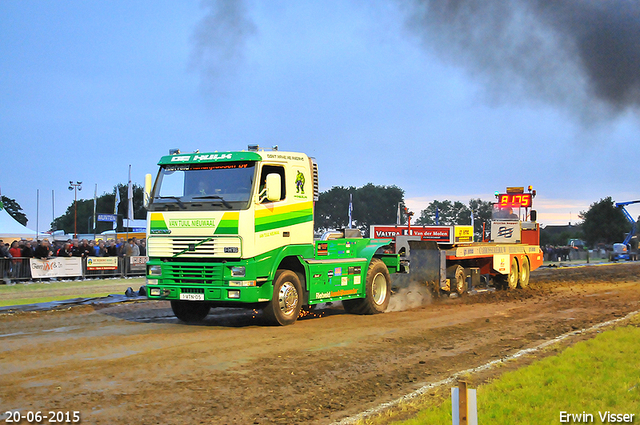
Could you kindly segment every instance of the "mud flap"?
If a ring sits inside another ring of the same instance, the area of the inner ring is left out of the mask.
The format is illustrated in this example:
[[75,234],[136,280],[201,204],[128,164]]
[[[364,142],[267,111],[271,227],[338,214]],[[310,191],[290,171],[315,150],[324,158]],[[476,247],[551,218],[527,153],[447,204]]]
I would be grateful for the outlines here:
[[438,294],[441,288],[446,287],[446,256],[445,252],[440,250],[436,242],[428,241],[410,241],[408,243],[410,248],[409,251],[410,265],[408,274],[402,273],[395,273],[391,275],[392,285],[393,291],[403,288],[407,288],[412,284],[418,284],[423,285],[430,289],[434,294]]

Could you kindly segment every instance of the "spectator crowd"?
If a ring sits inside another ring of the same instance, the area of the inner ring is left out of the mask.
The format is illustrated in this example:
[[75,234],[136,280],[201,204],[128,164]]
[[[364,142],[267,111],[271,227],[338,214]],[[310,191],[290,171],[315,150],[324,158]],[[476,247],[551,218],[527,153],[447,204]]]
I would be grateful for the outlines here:
[[15,240],[9,244],[0,239],[0,258],[3,278],[12,277],[22,277],[22,269],[30,258],[46,259],[54,257],[123,257],[146,256],[146,240],[133,237],[126,240],[124,238],[103,240],[70,239],[66,241],[55,241],[52,245],[47,238],[39,241]]

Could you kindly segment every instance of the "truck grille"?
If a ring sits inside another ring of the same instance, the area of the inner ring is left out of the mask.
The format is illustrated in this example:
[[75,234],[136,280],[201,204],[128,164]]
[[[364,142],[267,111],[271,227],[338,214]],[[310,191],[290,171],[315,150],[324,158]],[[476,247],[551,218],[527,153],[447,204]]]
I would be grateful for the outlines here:
[[216,281],[222,280],[222,265],[212,264],[198,264],[200,263],[187,264],[173,263],[169,262],[162,265],[163,273],[165,279],[172,280],[177,284],[207,284]]
[[240,258],[242,253],[241,240],[237,237],[216,237],[212,238],[192,237],[176,237],[150,236],[148,239],[148,255],[151,257],[170,258],[174,257],[181,258]]
[[204,294],[204,288],[181,288],[181,293],[195,293]]

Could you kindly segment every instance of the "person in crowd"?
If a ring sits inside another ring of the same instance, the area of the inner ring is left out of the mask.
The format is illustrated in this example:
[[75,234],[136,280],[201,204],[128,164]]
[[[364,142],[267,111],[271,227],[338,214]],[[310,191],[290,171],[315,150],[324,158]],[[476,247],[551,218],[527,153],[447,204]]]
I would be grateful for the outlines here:
[[34,254],[34,250],[35,250],[33,241],[26,241],[24,244],[23,249],[22,247],[21,257],[28,259],[29,258],[33,258]]
[[112,238],[108,242],[106,250],[106,256],[113,257],[118,256],[118,252],[117,248],[116,243]]
[[140,241],[140,256],[146,256],[146,240],[144,239]]
[[95,256],[102,257],[107,256],[107,251],[105,241],[101,240],[96,244],[95,249]]
[[10,270],[10,264],[9,260],[11,257],[8,246],[4,242],[3,240],[0,240],[0,262],[1,260],[0,266],[2,269],[2,278],[6,280],[8,277]]
[[132,248],[132,240],[130,237],[128,240],[124,245],[122,249],[122,254],[124,257],[128,257],[132,256],[133,249]]
[[131,255],[134,256],[140,256],[140,248],[138,244],[137,238],[133,237],[131,240]]
[[9,252],[12,258],[11,273],[12,277],[20,277],[21,271],[22,262],[21,255],[21,250],[18,241],[13,241],[9,250]]
[[35,258],[44,259],[46,259],[52,256],[53,256],[53,252],[51,251],[50,246],[48,239],[43,239],[45,240],[40,241],[40,243],[36,248],[34,255]]
[[71,257],[72,255],[72,250],[71,245],[68,241],[57,251],[56,255],[59,257]]

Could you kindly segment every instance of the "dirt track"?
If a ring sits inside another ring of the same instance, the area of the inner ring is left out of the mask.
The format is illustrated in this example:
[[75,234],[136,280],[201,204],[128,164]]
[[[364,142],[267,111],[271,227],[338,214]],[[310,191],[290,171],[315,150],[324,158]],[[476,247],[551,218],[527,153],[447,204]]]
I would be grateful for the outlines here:
[[96,307],[76,307],[69,310],[0,316],[0,416],[7,410],[34,411],[79,411],[84,424],[180,424],[184,423],[247,424],[328,424],[413,391],[427,383],[447,377],[454,372],[482,364],[565,333],[640,310],[640,263],[533,272],[531,288],[435,302],[415,309],[372,316],[347,316],[339,306],[330,306],[300,319],[293,327],[270,327],[262,324],[258,313],[241,310],[213,310],[202,326],[184,325],[176,320],[166,302],[147,302]]

